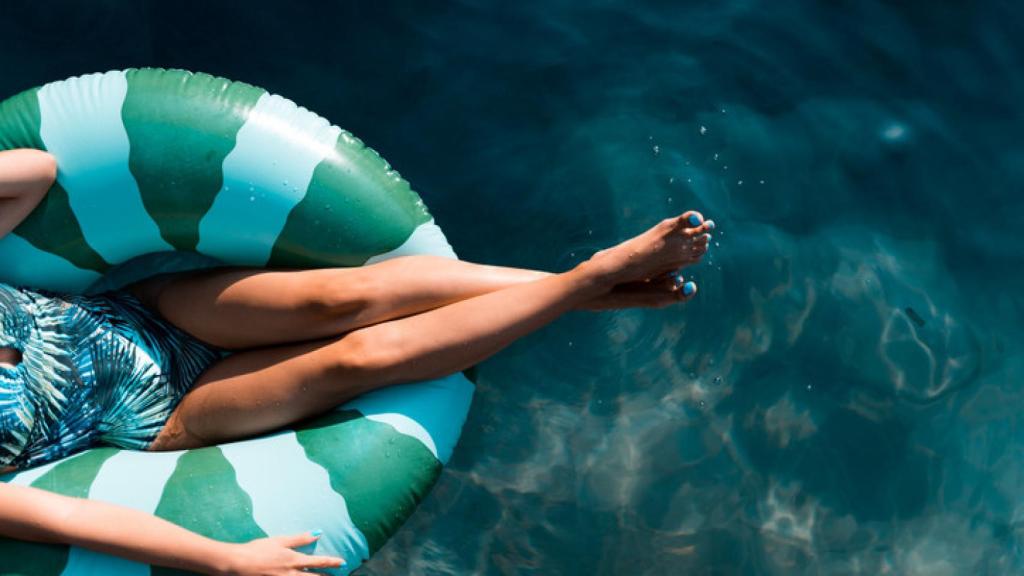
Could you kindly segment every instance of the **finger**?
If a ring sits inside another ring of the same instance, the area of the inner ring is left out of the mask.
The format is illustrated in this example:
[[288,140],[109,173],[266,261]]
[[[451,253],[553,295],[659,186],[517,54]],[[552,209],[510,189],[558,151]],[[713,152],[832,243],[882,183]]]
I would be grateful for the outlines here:
[[289,548],[295,548],[308,545],[316,541],[320,538],[322,531],[318,530],[313,530],[313,531],[292,535],[287,535],[274,537],[273,540],[277,543]]
[[302,559],[298,567],[307,569],[311,568],[315,569],[334,568],[338,568],[345,564],[345,560],[339,557],[325,556],[303,555]]

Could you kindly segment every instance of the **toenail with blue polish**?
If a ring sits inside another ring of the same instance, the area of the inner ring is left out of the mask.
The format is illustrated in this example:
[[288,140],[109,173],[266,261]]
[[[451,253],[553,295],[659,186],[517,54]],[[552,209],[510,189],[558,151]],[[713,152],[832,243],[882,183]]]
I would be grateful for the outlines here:
[[318,529],[311,531],[311,536],[315,538],[319,538],[322,534],[322,530]]
[[689,296],[696,292],[696,284],[692,281],[687,281],[683,286],[683,291],[684,295]]
[[702,222],[701,218],[695,214],[691,214],[688,218],[688,221],[691,226],[696,227],[694,226],[699,226]]
[[713,220],[707,220],[705,223],[707,229],[712,230],[710,229],[715,229],[716,226]]
[[711,240],[713,236],[709,233],[705,233],[705,235],[709,241]]

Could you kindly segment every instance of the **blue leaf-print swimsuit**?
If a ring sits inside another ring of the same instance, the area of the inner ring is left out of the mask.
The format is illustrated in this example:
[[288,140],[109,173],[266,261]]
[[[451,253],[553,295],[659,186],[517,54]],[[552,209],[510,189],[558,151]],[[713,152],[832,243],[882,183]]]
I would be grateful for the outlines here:
[[196,339],[166,322],[124,290],[92,296],[64,295],[0,285],[0,347],[19,349],[22,360],[16,366],[0,365],[0,469],[11,466],[23,469],[46,463],[98,444],[143,450],[152,442],[175,407],[197,378],[209,365],[223,356],[223,352]]

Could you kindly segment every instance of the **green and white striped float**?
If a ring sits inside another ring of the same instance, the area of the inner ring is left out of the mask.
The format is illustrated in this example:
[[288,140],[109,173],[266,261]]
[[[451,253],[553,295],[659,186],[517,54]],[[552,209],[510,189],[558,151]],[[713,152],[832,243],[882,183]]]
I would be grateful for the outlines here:
[[[416,193],[378,154],[348,133],[286,99],[247,84],[179,70],[133,69],[78,77],[32,89],[0,103],[0,149],[34,148],[48,151],[58,159],[58,179],[42,203],[13,233],[0,240],[0,282],[40,288],[88,293],[117,286],[160,271],[226,264],[283,267],[358,266],[410,253],[456,256]],[[381,548],[433,486],[456,443],[471,402],[474,386],[460,373],[445,378],[388,388],[356,399],[319,418],[289,430],[245,441],[181,452],[149,453],[100,447],[42,467],[0,477],[2,481],[123,505],[149,512],[210,537],[234,542],[319,528],[325,531],[314,552],[345,557],[348,565],[334,573],[348,573]],[[78,548],[0,539],[0,574],[53,575],[135,575],[175,573]]]

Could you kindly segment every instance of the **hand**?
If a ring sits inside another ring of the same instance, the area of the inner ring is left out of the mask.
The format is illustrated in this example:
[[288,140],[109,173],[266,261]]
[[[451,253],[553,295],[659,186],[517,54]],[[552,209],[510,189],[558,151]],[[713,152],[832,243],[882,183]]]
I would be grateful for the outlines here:
[[254,540],[243,544],[229,544],[225,567],[219,574],[226,576],[306,576],[310,573],[303,569],[313,569],[336,568],[344,564],[344,560],[336,557],[310,555],[298,552],[292,549],[310,544],[318,540],[320,536],[318,531],[295,535],[272,537]]

